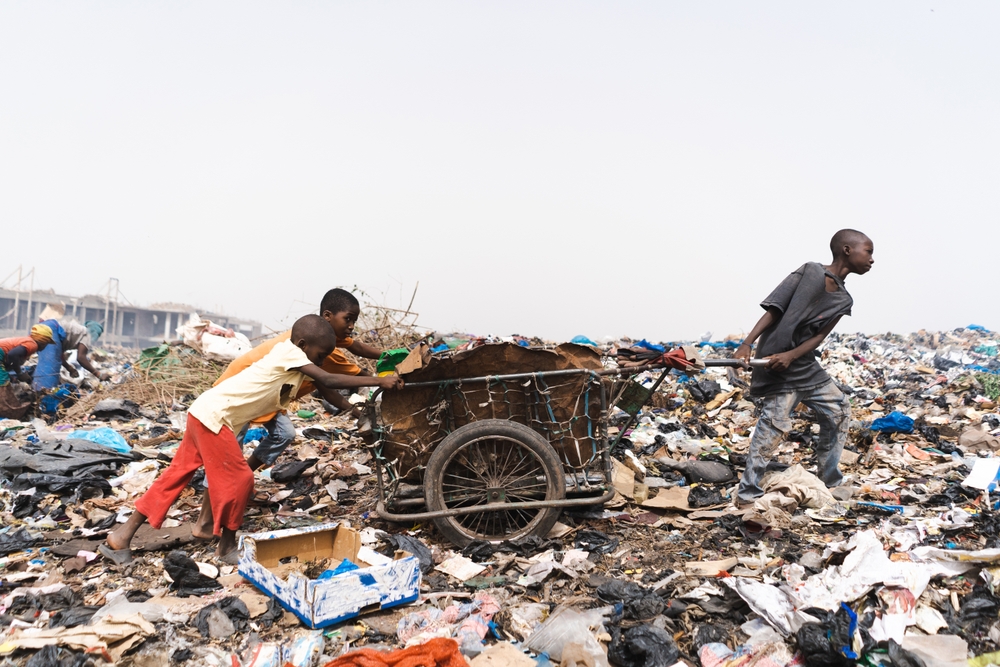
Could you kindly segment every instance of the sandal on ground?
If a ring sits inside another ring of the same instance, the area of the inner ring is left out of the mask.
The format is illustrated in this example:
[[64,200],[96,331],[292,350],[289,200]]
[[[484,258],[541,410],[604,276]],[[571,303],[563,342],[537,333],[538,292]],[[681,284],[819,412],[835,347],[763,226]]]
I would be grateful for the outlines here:
[[115,550],[106,544],[102,544],[98,546],[98,552],[106,558],[117,565],[125,565],[132,562],[132,553],[130,548]]

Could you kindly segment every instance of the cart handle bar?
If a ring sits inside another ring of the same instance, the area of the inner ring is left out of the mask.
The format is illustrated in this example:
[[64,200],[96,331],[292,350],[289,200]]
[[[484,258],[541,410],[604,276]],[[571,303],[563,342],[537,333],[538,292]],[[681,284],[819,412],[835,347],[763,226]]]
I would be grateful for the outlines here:
[[[437,387],[444,383],[467,383],[526,380],[536,377],[550,377],[588,374],[595,377],[625,374],[636,374],[647,371],[667,368],[666,364],[649,364],[641,366],[613,369],[606,369],[598,371],[589,369],[569,369],[498,375],[481,376],[469,378],[456,378],[431,381],[405,383],[405,388],[416,388]],[[767,359],[753,359],[748,363],[739,359],[710,359],[704,361],[706,367],[712,367],[763,368],[767,363]]]

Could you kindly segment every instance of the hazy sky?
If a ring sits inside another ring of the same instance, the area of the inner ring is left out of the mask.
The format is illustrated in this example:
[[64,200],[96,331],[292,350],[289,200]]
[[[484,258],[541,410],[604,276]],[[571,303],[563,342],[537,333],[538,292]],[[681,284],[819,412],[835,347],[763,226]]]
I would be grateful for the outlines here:
[[21,263],[37,268],[36,285],[76,294],[98,291],[111,275],[135,304],[178,300],[258,319],[276,328],[315,305],[327,287],[357,285],[394,305],[407,301],[417,280],[420,324],[443,329],[550,337],[622,335],[668,339],[749,331],[761,312],[756,304],[788,273],[807,260],[828,261],[828,238],[841,226],[860,228],[874,239],[876,266],[868,276],[847,279],[856,304],[840,331],[904,331],[978,324],[1000,329],[996,296],[1000,206],[1000,4],[994,2],[513,2],[5,2],[0,5],[0,213],[4,234],[0,278]]

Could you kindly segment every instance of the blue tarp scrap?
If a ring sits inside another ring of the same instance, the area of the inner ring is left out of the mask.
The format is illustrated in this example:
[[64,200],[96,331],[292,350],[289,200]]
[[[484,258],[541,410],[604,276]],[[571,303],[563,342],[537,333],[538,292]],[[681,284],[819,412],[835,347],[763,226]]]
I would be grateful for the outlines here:
[[913,419],[897,411],[895,411],[889,414],[873,421],[869,430],[889,433],[909,433],[913,432],[914,423]]

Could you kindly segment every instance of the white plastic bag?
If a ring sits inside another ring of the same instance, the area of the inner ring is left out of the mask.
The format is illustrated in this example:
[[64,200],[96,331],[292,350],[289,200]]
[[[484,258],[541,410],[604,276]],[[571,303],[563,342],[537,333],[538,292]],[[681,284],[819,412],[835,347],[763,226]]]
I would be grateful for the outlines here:
[[177,334],[184,344],[198,351],[208,359],[219,361],[231,361],[251,350],[252,345],[247,337],[241,333],[220,326],[193,313],[187,323],[178,327]]

